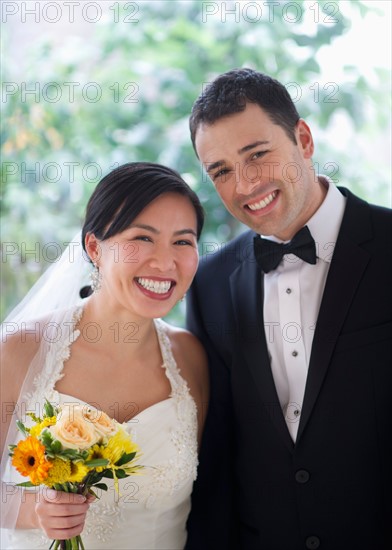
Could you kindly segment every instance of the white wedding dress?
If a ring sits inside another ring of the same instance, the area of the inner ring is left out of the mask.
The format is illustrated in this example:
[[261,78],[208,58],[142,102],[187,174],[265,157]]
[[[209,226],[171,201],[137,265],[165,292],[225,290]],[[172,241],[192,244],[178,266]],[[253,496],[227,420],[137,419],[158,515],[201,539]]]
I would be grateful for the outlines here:
[[[102,479],[109,487],[108,492],[96,490],[101,498],[90,505],[82,537],[86,550],[109,549],[154,549],[177,550],[184,548],[186,540],[186,522],[190,509],[190,496],[197,469],[197,418],[195,402],[191,396],[186,382],[181,376],[171,351],[171,345],[162,321],[156,320],[155,324],[160,345],[164,368],[172,389],[170,397],[149,407],[124,424],[140,448],[142,455],[139,462],[145,467],[140,474],[120,480],[119,495],[115,490],[111,479]],[[64,363],[69,357],[72,343],[80,335],[78,330],[70,330],[68,336],[53,344],[41,375],[35,382],[36,390],[31,397],[31,403],[43,403],[46,396],[52,403],[81,403],[78,399],[59,393],[53,388],[62,375]],[[8,533],[7,549],[48,549],[52,542],[39,530],[26,530],[16,529]],[[79,306],[75,311],[74,319],[76,323],[83,309]]]

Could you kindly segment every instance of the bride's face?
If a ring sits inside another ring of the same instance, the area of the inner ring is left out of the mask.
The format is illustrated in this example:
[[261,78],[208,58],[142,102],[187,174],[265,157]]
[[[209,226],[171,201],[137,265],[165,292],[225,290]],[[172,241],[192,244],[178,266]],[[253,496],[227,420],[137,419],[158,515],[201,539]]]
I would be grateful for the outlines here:
[[104,307],[110,306],[117,311],[123,309],[137,316],[151,318],[164,317],[183,296],[189,287],[195,274],[198,263],[197,234],[197,222],[195,210],[187,197],[172,192],[160,196],[147,206],[134,220],[128,229],[104,241],[100,241],[96,249],[97,257],[96,261],[102,278],[102,285],[97,295]]

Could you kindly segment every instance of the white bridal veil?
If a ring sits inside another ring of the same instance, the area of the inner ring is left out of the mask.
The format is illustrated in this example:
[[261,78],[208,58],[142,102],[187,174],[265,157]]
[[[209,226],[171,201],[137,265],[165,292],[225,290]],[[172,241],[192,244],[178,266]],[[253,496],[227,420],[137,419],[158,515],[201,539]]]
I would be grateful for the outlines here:
[[[15,474],[8,455],[8,445],[19,441],[16,420],[26,421],[26,412],[32,410],[36,415],[39,404],[34,402],[34,392],[39,380],[39,375],[45,363],[50,360],[51,344],[61,338],[65,331],[70,331],[74,306],[81,302],[80,289],[89,282],[88,277],[91,270],[91,264],[82,247],[80,231],[68,245],[58,260],[49,267],[24,298],[6,318],[1,325],[1,357],[6,363],[9,375],[15,372],[15,379],[23,380],[17,402],[10,396],[2,396],[2,431],[7,430],[1,463],[1,529],[1,548],[7,548],[7,535],[15,526],[19,510],[25,491],[15,485]],[[16,481],[27,481],[28,477]]]

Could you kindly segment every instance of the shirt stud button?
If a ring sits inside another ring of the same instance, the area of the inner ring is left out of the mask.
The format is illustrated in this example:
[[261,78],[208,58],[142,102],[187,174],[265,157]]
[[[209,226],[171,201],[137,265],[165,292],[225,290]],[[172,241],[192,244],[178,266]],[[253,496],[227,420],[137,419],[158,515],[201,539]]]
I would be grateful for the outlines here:
[[310,479],[310,474],[307,470],[301,469],[302,470],[298,470],[295,474],[295,479],[298,483],[303,484],[307,483]]
[[291,288],[287,288],[286,291],[287,294],[291,294],[292,291]]
[[298,353],[295,349],[292,353],[293,358],[294,357],[297,357],[298,355]]

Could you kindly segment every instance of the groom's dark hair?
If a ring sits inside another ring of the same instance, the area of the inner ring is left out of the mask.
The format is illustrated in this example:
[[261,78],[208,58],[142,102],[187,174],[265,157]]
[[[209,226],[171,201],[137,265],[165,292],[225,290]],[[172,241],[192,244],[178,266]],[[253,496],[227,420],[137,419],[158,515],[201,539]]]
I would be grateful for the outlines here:
[[190,118],[190,129],[193,146],[196,152],[195,141],[197,130],[202,123],[210,125],[222,118],[243,111],[248,103],[255,103],[266,113],[274,124],[281,126],[291,140],[296,144],[295,127],[300,117],[296,108],[286,88],[278,81],[267,75],[248,68],[236,68],[218,76],[215,80],[208,84],[195,102],[193,106]]

